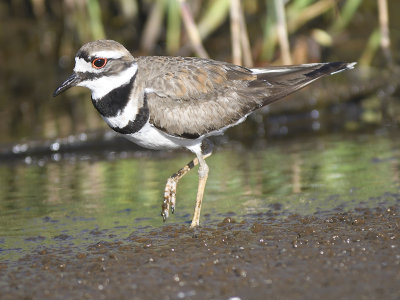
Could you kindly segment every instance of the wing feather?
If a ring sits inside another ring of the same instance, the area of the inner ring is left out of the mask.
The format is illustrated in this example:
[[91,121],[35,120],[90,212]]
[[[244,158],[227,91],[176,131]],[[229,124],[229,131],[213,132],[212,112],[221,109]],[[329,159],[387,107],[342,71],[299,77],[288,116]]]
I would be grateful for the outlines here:
[[349,64],[341,63],[311,64],[268,68],[264,69],[249,69],[227,63],[197,58],[167,57],[140,57],[138,61],[140,70],[138,75],[145,79],[145,85],[150,115],[150,121],[153,125],[171,135],[176,136],[195,138],[208,133],[219,130],[230,125],[234,124],[253,111],[263,106],[271,103],[301,88],[322,76],[344,69],[349,68]]

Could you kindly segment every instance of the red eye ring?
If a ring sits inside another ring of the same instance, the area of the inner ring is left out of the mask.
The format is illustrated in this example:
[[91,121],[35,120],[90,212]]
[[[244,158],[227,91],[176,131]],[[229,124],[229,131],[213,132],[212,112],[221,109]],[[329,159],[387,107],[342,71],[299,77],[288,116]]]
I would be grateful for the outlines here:
[[92,60],[92,67],[96,69],[100,69],[104,67],[107,63],[107,58],[96,58]]

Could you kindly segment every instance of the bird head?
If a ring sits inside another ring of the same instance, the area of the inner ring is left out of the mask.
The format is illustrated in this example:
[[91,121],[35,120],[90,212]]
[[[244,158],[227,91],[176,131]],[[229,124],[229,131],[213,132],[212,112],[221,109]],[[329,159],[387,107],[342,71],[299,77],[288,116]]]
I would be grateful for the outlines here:
[[88,87],[91,91],[93,100],[99,99],[114,89],[130,81],[137,71],[137,64],[134,58],[124,46],[117,42],[112,40],[98,40],[85,44],[80,48],[75,57],[75,66],[73,72],[53,93],[54,97],[74,86]]

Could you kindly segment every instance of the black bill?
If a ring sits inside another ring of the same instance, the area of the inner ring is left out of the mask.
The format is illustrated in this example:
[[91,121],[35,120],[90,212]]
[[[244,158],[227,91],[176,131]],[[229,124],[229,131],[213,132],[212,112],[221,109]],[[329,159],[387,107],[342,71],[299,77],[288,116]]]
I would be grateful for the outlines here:
[[53,96],[54,97],[58,95],[71,87],[76,86],[79,81],[80,81],[79,78],[76,73],[74,73],[66,79],[58,88],[54,91]]

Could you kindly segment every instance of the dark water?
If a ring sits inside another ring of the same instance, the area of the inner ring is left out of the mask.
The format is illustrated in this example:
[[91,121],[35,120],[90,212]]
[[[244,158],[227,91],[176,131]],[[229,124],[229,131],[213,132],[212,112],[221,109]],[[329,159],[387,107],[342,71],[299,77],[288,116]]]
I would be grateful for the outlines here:
[[[96,240],[122,240],[132,233],[163,226],[160,214],[163,190],[167,177],[193,158],[187,151],[163,154],[147,153],[116,152],[107,159],[93,159],[94,155],[84,155],[65,153],[59,156],[33,160],[29,157],[18,161],[0,165],[0,260],[10,261],[43,247],[62,247],[67,245],[81,249]],[[270,212],[281,218],[288,214],[322,214],[362,207],[374,207],[395,204],[400,197],[399,184],[399,165],[400,145],[396,134],[373,134],[360,135],[333,135],[287,140],[275,140],[263,146],[250,149],[226,145],[218,147],[213,155],[207,160],[211,168],[202,211],[201,223],[208,224],[219,222],[228,215],[233,215],[238,220],[255,217],[257,213]],[[197,186],[197,170],[193,170],[178,185],[176,214],[170,216],[166,223],[190,224]]]

